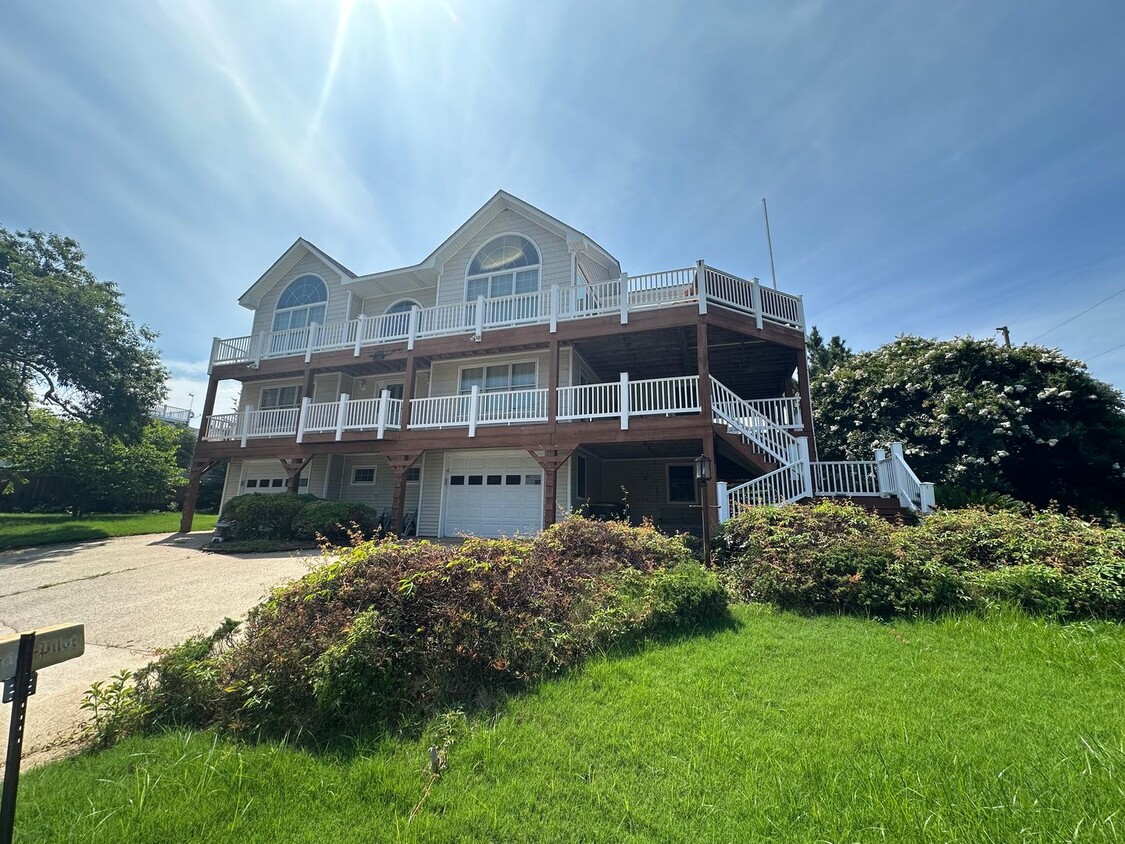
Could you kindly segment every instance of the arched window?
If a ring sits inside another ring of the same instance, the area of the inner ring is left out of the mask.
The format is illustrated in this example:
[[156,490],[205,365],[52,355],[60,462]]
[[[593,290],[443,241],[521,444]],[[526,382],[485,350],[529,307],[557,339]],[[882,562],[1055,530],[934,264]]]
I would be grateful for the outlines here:
[[380,322],[379,331],[379,337],[405,337],[408,332],[410,310],[416,307],[421,307],[417,301],[410,299],[402,299],[389,306],[384,312],[384,316]]
[[312,323],[323,324],[325,319],[326,303],[328,298],[326,284],[316,275],[303,275],[292,282],[281,295],[276,306],[273,331],[302,328]]
[[421,307],[419,303],[411,299],[403,299],[391,305],[385,310],[384,314],[409,313],[415,307]]
[[534,244],[528,239],[518,235],[502,235],[488,242],[474,255],[467,271],[466,300],[470,301],[482,296],[492,298],[538,291],[540,283],[540,256]]

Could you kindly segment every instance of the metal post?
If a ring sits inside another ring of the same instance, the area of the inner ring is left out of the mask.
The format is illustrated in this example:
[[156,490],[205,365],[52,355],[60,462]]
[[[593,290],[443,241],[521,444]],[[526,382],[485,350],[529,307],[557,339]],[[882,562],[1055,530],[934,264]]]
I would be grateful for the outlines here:
[[12,710],[8,740],[5,772],[0,803],[0,844],[11,844],[13,832],[22,747],[28,697],[32,689],[33,678],[32,665],[35,637],[35,632],[21,634],[15,676],[12,680]]
[[705,479],[700,479],[700,487],[702,519],[702,536],[705,567],[711,568],[710,530],[710,515],[708,491],[708,481]]

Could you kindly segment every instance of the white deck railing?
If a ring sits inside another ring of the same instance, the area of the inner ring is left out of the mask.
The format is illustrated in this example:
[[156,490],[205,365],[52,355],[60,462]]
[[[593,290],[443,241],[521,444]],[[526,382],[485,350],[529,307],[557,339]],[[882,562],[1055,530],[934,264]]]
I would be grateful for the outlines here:
[[712,404],[715,421],[725,423],[764,454],[783,465],[797,460],[797,439],[712,376]]
[[798,430],[803,428],[803,419],[800,404],[800,399],[796,397],[781,397],[783,398],[745,400],[747,404],[775,425],[788,430]]
[[814,491],[816,495],[828,497],[837,496],[881,496],[877,461],[818,461],[811,464]]
[[266,331],[256,335],[214,340],[210,364],[259,363],[262,359],[296,356],[351,349],[356,357],[364,347],[405,341],[410,349],[416,340],[467,333],[478,337],[483,331],[526,325],[549,325],[554,332],[558,322],[619,314],[622,323],[627,323],[631,312],[688,305],[705,314],[709,303],[753,316],[758,329],[767,322],[799,330],[804,328],[803,307],[800,297],[762,287],[756,279],[743,279],[699,263],[695,266],[637,276],[623,275],[619,278],[577,286],[554,286],[534,292],[417,309],[413,312],[386,314],[280,331]]
[[798,461],[735,487],[726,490],[724,503],[722,487],[726,484],[720,486],[720,518],[724,521],[731,516],[736,514],[739,508],[754,506],[778,506],[798,501],[809,496],[806,470],[808,463],[804,461]]

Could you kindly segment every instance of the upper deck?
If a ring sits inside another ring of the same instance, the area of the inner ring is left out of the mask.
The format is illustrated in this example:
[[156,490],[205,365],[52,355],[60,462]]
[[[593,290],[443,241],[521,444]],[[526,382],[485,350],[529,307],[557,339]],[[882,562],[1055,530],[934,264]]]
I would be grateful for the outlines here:
[[669,309],[690,309],[704,315],[712,305],[751,318],[758,330],[767,324],[804,335],[805,321],[801,297],[762,286],[756,278],[744,279],[698,262],[694,266],[636,276],[623,274],[620,278],[577,286],[551,286],[534,292],[494,298],[482,297],[452,305],[429,307],[279,331],[267,331],[241,337],[213,340],[209,369],[232,364],[259,365],[263,360],[287,358],[309,364],[318,353],[352,351],[355,357],[372,347],[402,344],[411,351],[418,341],[461,336],[468,342],[479,343],[487,331],[545,325],[554,334],[560,324],[619,315],[621,325],[628,324],[630,314]]

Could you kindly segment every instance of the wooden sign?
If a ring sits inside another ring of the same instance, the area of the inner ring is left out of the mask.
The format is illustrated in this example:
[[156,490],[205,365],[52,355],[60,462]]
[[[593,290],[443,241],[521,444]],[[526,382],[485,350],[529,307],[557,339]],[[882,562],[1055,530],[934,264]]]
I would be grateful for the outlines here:
[[[34,672],[80,656],[84,653],[84,624],[70,624],[50,627],[36,630],[31,670]],[[0,638],[0,681],[15,678],[20,639],[20,634]]]

